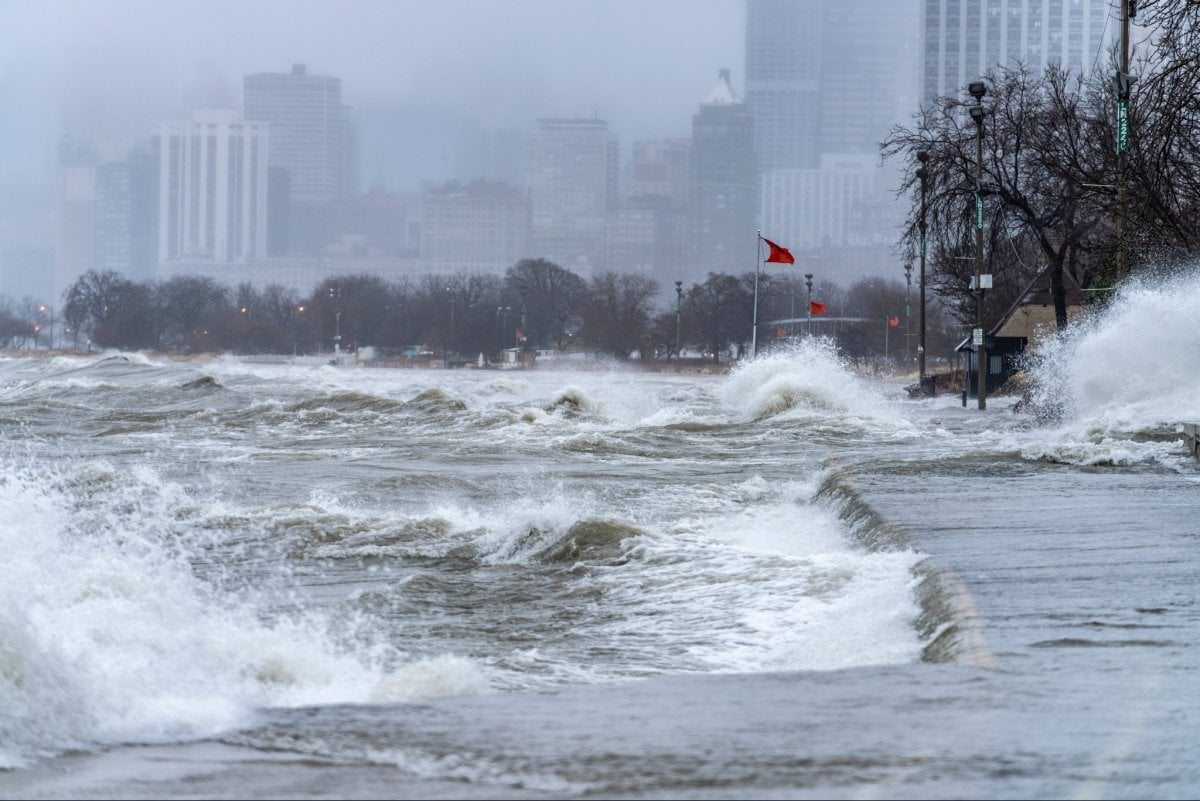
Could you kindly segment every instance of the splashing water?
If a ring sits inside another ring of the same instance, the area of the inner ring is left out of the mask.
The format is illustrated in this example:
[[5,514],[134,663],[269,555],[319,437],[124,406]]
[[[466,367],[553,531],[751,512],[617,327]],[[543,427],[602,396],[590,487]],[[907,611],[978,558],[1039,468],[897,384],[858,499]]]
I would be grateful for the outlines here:
[[172,488],[151,476],[118,476],[110,467],[94,463],[66,472],[9,462],[0,478],[0,545],[5,553],[0,577],[0,768],[25,764],[43,754],[96,743],[169,741],[205,736],[250,722],[260,707],[414,699],[483,690],[485,683],[469,662],[448,657],[404,665],[400,655],[365,643],[338,645],[320,615],[309,613],[264,624],[251,590],[233,596],[195,577],[186,555],[186,536],[178,521],[189,513]]
[[909,425],[881,399],[879,394],[852,372],[837,355],[835,342],[824,338],[806,338],[794,346],[738,366],[731,374],[719,393],[721,400],[746,420],[758,420],[779,415],[836,419],[903,427]]
[[1140,432],[1200,420],[1200,273],[1194,271],[1181,276],[1145,275],[1124,286],[1105,311],[1041,345],[1030,369],[1037,388],[1033,398],[1035,407],[1060,410],[1062,422],[1101,434]]

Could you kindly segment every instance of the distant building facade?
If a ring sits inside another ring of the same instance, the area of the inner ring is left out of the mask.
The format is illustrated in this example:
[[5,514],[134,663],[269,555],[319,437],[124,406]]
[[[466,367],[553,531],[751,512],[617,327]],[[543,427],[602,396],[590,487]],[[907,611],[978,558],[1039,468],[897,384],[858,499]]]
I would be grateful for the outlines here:
[[350,200],[346,229],[348,233],[362,237],[366,244],[388,256],[399,256],[407,250],[408,227],[407,204],[404,197],[376,188],[364,194],[354,195]]
[[340,78],[308,74],[305,64],[295,64],[289,73],[257,73],[245,76],[243,84],[245,118],[249,121],[269,124],[272,134],[269,165],[287,170],[290,195],[288,251],[312,255],[343,234],[345,203],[354,190],[357,154],[348,108],[342,103]]
[[95,269],[118,272],[131,280],[144,281],[153,278],[156,258],[154,165],[148,148],[138,147],[125,160],[105,163],[98,166],[95,172]]
[[690,191],[691,140],[686,137],[634,141],[627,179],[628,194],[618,211],[610,217],[606,235],[604,263],[606,268],[619,272],[636,272],[647,274],[665,286],[678,279],[687,266],[687,213]]
[[800,250],[847,246],[857,244],[864,233],[856,228],[852,210],[871,200],[877,194],[875,157],[864,154],[825,155],[819,168],[808,170],[773,170],[764,174],[762,189],[762,227],[771,237]]
[[526,142],[525,171],[531,206],[532,255],[549,258],[563,267],[587,275],[601,262],[607,219],[617,206],[619,178],[619,149],[616,137],[610,132],[606,121],[598,119],[538,119],[536,130]]
[[157,260],[160,264],[178,260],[235,263],[267,255],[268,204],[267,125],[243,120],[238,112],[230,110],[196,111],[191,122],[169,123],[158,127],[152,139],[152,158],[155,166],[157,241]]
[[501,274],[520,259],[528,255],[531,224],[530,200],[520,190],[507,184],[481,181],[465,184],[453,182],[426,190],[422,199],[420,262],[433,272],[467,272]]
[[610,217],[606,230],[604,264],[606,269],[621,273],[639,273],[655,279],[663,287],[679,279],[687,268],[686,253],[686,214],[662,195],[640,195],[632,197]]
[[759,170],[815,168],[818,158],[818,109],[820,101],[822,36],[821,15],[824,0],[746,0],[746,99],[754,118],[754,147]]
[[729,69],[721,69],[717,84],[701,104],[699,111],[694,115],[689,180],[687,278],[703,281],[708,272],[739,273],[754,269],[753,250],[759,203],[758,175],[754,149],[754,117],[732,88]]
[[58,171],[58,228],[55,252],[54,294],[59,295],[81,275],[94,266],[96,241],[95,237],[96,197],[96,168],[99,158],[92,146],[76,140],[66,139],[60,144]]
[[666,198],[675,209],[685,209],[688,201],[691,140],[684,138],[669,138],[665,139],[640,140],[633,143],[628,182],[628,197],[656,196]]
[[962,97],[968,83],[999,65],[1011,66],[1023,61],[1033,72],[1039,72],[1051,63],[1057,63],[1077,74],[1090,71],[1097,64],[1104,65],[1104,49],[1120,26],[1107,19],[1114,4],[1109,0],[922,0],[922,98],[927,101],[940,96]]
[[896,165],[880,163],[879,146],[896,123],[906,123],[919,106],[920,0],[746,0],[746,95],[755,117],[755,138],[761,185],[759,217],[763,231],[811,262],[818,274],[836,280],[899,269],[885,250],[898,239],[904,208],[890,192],[898,180]]

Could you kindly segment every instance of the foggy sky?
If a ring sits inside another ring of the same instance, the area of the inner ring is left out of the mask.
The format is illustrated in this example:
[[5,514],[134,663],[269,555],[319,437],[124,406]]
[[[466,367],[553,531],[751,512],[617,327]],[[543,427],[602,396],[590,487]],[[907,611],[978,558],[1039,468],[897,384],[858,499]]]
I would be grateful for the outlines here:
[[[229,105],[241,108],[242,76],[254,72],[288,72],[293,63],[306,63],[309,73],[341,77],[344,103],[355,108],[405,105],[436,110],[482,127],[530,129],[538,116],[600,116],[620,138],[624,150],[637,138],[690,135],[691,117],[716,80],[717,69],[729,66],[739,92],[744,84],[744,0],[211,0],[0,0],[0,175],[51,173],[60,134],[101,140],[145,139],[159,121],[185,116],[192,105]],[[360,156],[368,166],[372,155],[364,150]]]

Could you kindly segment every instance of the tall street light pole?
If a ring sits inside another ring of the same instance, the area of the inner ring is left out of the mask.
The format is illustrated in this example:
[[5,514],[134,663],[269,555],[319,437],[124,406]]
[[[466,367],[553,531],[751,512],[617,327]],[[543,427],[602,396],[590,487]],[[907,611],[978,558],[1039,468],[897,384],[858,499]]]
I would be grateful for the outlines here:
[[521,334],[519,338],[520,350],[520,362],[524,365],[528,339],[527,318],[527,307],[528,285],[521,284],[519,290],[521,301]]
[[987,91],[984,81],[975,81],[969,85],[968,90],[975,100],[975,105],[970,108],[970,114],[976,125],[976,185],[975,189],[976,263],[974,290],[976,294],[977,323],[974,334],[976,355],[978,408],[982,410],[986,409],[986,381],[988,364],[984,333],[984,293],[982,277],[983,253],[983,225],[984,221],[983,204],[983,129],[984,111],[981,102]]
[[341,289],[340,285],[336,285],[329,288],[329,296],[335,303],[335,335],[333,340],[335,360],[340,361],[340,344],[341,340],[340,329],[340,321],[341,311],[340,307]]
[[906,280],[905,315],[905,353],[906,367],[912,363],[907,363],[907,359],[911,357],[911,283],[913,266],[911,262],[906,262],[904,269]]
[[809,273],[805,275],[805,280],[807,291],[808,306],[807,313],[807,322],[808,334],[811,338],[812,332],[812,298],[813,274]]
[[[47,311],[49,311],[49,326],[48,349],[54,350],[54,308],[41,303],[38,308],[39,316],[39,323],[38,328],[40,331],[40,321]],[[37,339],[35,335],[35,351],[37,348]]]
[[1115,230],[1117,242],[1117,279],[1123,279],[1128,271],[1126,248],[1124,239],[1126,194],[1124,183],[1128,154],[1130,147],[1130,107],[1131,88],[1138,78],[1129,74],[1129,49],[1130,19],[1136,15],[1136,0],[1120,0],[1121,19],[1119,67],[1113,81],[1117,99],[1117,177],[1116,181],[1117,207]]
[[675,283],[675,289],[677,294],[676,325],[675,350],[677,358],[681,355],[680,345],[681,341],[680,335],[681,327],[681,309],[682,287],[682,281],[678,279]]
[[929,175],[927,165],[929,154],[925,151],[918,151],[916,155],[921,165],[916,173],[921,185],[921,201],[919,227],[919,298],[920,308],[918,354],[919,381],[920,393],[923,397],[926,393],[926,246],[927,238],[926,207],[927,187]]

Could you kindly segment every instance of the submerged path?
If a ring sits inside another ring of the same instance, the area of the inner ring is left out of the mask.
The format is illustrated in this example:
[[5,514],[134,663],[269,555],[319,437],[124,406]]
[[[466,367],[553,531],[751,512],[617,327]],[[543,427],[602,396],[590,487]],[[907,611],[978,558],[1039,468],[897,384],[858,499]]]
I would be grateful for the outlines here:
[[[963,660],[980,665],[979,680],[993,688],[993,709],[945,755],[950,760],[974,739],[994,747],[995,777],[1007,770],[1019,775],[1041,762],[1045,775],[1024,779],[1033,797],[1165,798],[1194,796],[1200,789],[1200,550],[1200,475],[1128,473],[1117,469],[1031,471],[1017,463],[986,478],[964,480],[960,466],[950,463],[940,470],[924,462],[919,475],[897,473],[858,475],[858,490],[879,514],[904,528],[916,546],[961,583],[966,604],[963,614],[976,620],[977,650]],[[966,780],[960,789],[967,796],[987,797],[998,794],[985,773]],[[957,729],[963,725],[958,704],[948,704],[946,724]],[[928,776],[921,784],[941,795]],[[917,738],[934,736],[932,732],[913,732]]]

